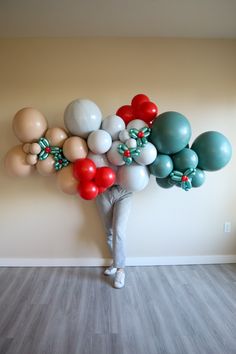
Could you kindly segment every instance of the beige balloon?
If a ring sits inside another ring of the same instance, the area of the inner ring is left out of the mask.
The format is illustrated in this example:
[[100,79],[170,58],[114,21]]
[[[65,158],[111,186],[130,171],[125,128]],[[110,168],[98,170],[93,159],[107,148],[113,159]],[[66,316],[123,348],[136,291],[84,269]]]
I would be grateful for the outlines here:
[[7,173],[11,176],[25,177],[28,176],[34,171],[34,167],[27,164],[26,159],[26,154],[23,150],[21,145],[17,145],[8,151],[5,157],[4,163]]
[[36,163],[36,168],[39,174],[46,177],[49,176],[53,175],[56,171],[54,168],[54,162],[55,162],[52,156],[50,155],[44,160],[38,160],[37,165]]
[[63,153],[66,158],[71,162],[73,162],[77,160],[77,159],[84,158],[86,157],[88,153],[88,149],[87,144],[85,140],[79,137],[75,136],[68,138],[65,142],[63,146]]
[[41,152],[41,148],[39,144],[37,143],[32,143],[29,148],[29,152],[34,155],[37,155]]
[[59,189],[63,192],[67,194],[73,195],[77,193],[77,188],[78,182],[73,176],[73,168],[72,164],[69,164],[67,167],[63,168],[57,174],[57,185]]
[[22,148],[23,148],[23,151],[28,154],[30,152],[30,148],[31,144],[29,143],[25,143]]
[[62,147],[65,141],[68,137],[68,135],[64,129],[57,127],[53,127],[55,128],[49,128],[46,133],[45,136],[46,138],[49,142],[51,146],[55,146]]
[[44,117],[42,113],[35,109],[30,107],[26,107],[18,111],[15,115],[13,119],[13,130],[18,139],[22,142],[32,142],[37,141],[40,137],[44,136],[47,129],[47,121],[45,117]]
[[26,155],[26,163],[30,165],[35,165],[37,163],[38,159],[37,155],[29,153],[29,154]]

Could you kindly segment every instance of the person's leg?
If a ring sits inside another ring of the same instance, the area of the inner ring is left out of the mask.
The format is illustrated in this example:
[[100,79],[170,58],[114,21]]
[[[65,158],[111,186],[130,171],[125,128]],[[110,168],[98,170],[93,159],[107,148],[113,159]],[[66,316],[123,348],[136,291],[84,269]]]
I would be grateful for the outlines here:
[[113,210],[113,224],[112,222],[113,230],[113,254],[114,266],[117,268],[125,269],[125,260],[126,256],[125,247],[125,242],[127,225],[131,207],[132,193],[120,188],[119,192],[119,196],[116,199]]
[[113,258],[113,233],[112,228],[113,210],[113,206],[111,200],[110,201],[109,191],[106,191],[98,196],[96,199],[96,204],[98,208],[100,216],[102,220],[104,227],[106,236],[106,240],[110,253],[110,254]]

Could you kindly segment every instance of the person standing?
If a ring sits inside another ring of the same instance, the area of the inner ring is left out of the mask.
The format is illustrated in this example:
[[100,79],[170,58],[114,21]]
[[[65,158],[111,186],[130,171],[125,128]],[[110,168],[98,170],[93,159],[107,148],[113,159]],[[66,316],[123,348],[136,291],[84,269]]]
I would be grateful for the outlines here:
[[104,225],[107,244],[113,261],[111,265],[104,270],[104,275],[108,276],[115,275],[113,286],[118,289],[124,287],[125,283],[125,272],[126,252],[125,248],[126,230],[131,207],[132,193],[128,191],[119,185],[114,185],[96,198],[96,203],[102,220]]

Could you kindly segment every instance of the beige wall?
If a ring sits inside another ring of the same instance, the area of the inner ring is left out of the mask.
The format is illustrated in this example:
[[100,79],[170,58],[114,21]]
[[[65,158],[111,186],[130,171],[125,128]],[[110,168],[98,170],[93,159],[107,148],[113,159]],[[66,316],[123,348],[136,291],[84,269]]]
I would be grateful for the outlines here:
[[[67,104],[75,98],[90,98],[99,105],[105,116],[115,112],[118,107],[129,102],[133,95],[141,92],[145,93],[158,104],[160,112],[168,110],[176,110],[187,116],[191,122],[193,134],[192,140],[200,133],[207,130],[219,130],[229,138],[235,151],[236,137],[236,40],[204,40],[148,39],[14,39],[0,40],[0,97],[1,157],[14,145],[18,143],[11,130],[11,121],[15,112],[25,106],[34,106],[46,115],[51,126],[59,126],[63,124],[63,112]],[[187,193],[176,188],[165,190],[158,188],[153,177],[147,189],[135,195],[132,214],[129,222],[127,248],[129,257],[188,256],[221,255],[236,254],[235,196],[236,168],[235,155],[229,165],[222,170],[214,173],[208,173],[205,185]],[[103,237],[103,231],[94,203],[66,195],[57,190],[54,178],[44,178],[36,175],[26,179],[7,178],[1,161],[0,232],[0,258],[9,258],[33,257],[62,258],[80,257],[97,258],[108,257]],[[223,221],[232,221],[232,231],[229,235],[223,232]]]

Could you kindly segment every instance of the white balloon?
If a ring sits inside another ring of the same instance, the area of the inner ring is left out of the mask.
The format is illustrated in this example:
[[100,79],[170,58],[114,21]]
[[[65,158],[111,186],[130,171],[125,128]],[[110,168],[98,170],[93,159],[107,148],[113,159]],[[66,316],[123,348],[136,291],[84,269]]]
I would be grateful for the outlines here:
[[122,142],[120,141],[115,141],[114,143],[113,141],[111,148],[107,153],[107,157],[110,163],[111,163],[116,166],[121,166],[125,164],[125,163],[122,156],[118,151],[117,149],[120,144],[122,144]]
[[137,143],[135,139],[131,138],[127,140],[126,141],[125,143],[128,148],[136,148],[137,147]]
[[156,159],[157,155],[157,151],[155,147],[152,143],[148,142],[144,147],[140,148],[140,155],[134,157],[134,160],[141,165],[148,165],[152,163]]
[[87,156],[87,158],[92,160],[98,168],[101,167],[105,166],[109,166],[109,163],[107,158],[105,154],[94,154],[94,153],[90,151]]
[[83,138],[87,138],[91,132],[100,128],[102,118],[102,114],[98,106],[94,102],[87,99],[76,99],[69,104],[66,108],[64,114],[64,121],[65,125],[68,130],[72,135],[76,135]]
[[119,133],[119,140],[123,143],[125,143],[130,137],[128,130],[125,129],[123,130]]
[[110,115],[104,119],[102,123],[102,129],[103,129],[108,132],[111,136],[113,141],[118,139],[120,131],[125,129],[125,123],[123,120],[123,119],[116,115]]
[[144,189],[148,184],[149,183],[150,175],[147,167],[146,166],[142,166],[135,163],[130,164],[132,165],[125,165],[119,168],[117,174],[117,183],[129,191],[140,191]]
[[110,148],[112,144],[112,140],[110,134],[104,130],[97,130],[93,132],[88,136],[88,138],[87,143],[89,148],[93,153],[98,154],[103,154],[107,152]]
[[144,127],[148,127],[147,123],[139,119],[136,119],[131,121],[128,124],[126,129],[129,131],[131,128],[135,128],[135,129],[139,130]]

